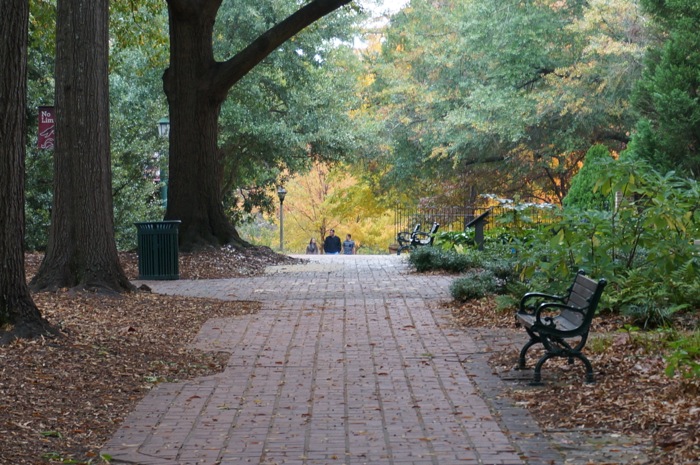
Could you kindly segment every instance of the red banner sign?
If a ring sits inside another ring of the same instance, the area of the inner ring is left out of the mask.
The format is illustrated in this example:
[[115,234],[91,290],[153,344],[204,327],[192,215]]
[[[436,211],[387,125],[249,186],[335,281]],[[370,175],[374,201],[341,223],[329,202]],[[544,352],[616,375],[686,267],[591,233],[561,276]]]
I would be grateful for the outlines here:
[[38,109],[38,145],[39,149],[53,149],[55,145],[55,116],[54,107],[44,106],[40,106]]

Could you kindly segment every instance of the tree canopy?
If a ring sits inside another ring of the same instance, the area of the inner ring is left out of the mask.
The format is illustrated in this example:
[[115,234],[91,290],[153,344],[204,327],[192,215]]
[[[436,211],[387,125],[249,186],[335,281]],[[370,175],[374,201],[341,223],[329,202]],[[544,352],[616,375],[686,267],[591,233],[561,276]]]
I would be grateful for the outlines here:
[[[598,142],[619,147],[627,141],[627,131],[633,121],[628,102],[632,84],[638,74],[646,40],[635,1],[554,2],[445,1],[436,6],[431,1],[415,0],[391,22],[381,53],[371,58],[373,84],[367,97],[378,118],[385,119],[390,149],[383,154],[390,168],[386,176],[393,182],[414,183],[416,177],[423,180],[422,191],[459,188],[461,194],[471,191],[467,186],[506,195],[516,192],[529,197],[560,201],[567,192],[571,177],[589,146]],[[441,173],[442,186],[435,185],[435,173]]]
[[643,0],[642,4],[654,20],[659,42],[649,50],[644,71],[635,89],[634,103],[641,116],[631,148],[636,154],[650,162],[654,167],[662,171],[674,170],[697,178],[700,174],[700,99],[698,93],[700,79],[700,5],[694,0],[669,1],[655,0]]
[[[274,48],[227,91],[218,111],[212,160],[216,174],[197,177],[192,190],[216,184],[211,193],[222,206],[226,221],[240,224],[246,212],[275,210],[274,186],[310,169],[316,162],[349,163],[358,181],[357,192],[368,190],[388,208],[394,201],[460,205],[478,200],[477,192],[559,202],[565,197],[588,149],[595,143],[620,152],[633,136],[633,150],[664,167],[694,172],[695,122],[693,92],[695,2],[644,1],[616,0],[518,2],[414,0],[386,24],[364,23],[358,7],[351,4],[313,23]],[[111,3],[110,8],[110,99],[112,167],[116,239],[120,248],[134,247],[134,222],[163,216],[162,188],[169,179],[167,150],[203,152],[157,138],[154,122],[167,115],[168,104],[159,83],[163,69],[172,64],[166,9],[160,0]],[[212,64],[228,62],[298,12],[299,4],[292,2],[227,0],[210,3],[216,8],[209,40]],[[30,4],[29,107],[50,103],[54,89],[53,64],[55,1],[39,0]],[[37,150],[29,141],[27,165],[27,245],[44,248],[51,198],[51,155]],[[360,35],[370,45],[362,51],[351,46]],[[179,98],[190,95],[195,87],[183,86]],[[173,0],[170,11],[177,13],[181,2]],[[35,119],[31,116],[29,133],[33,136]],[[173,133],[183,135],[173,119]],[[317,6],[336,2],[305,2]]]

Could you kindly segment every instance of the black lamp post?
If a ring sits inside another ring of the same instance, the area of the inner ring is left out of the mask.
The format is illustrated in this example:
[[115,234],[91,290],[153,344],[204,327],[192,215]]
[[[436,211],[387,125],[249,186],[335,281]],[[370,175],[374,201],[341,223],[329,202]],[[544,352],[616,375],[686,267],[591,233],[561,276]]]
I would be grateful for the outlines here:
[[[161,188],[161,198],[165,207],[167,207],[168,184],[167,175],[167,168],[161,166],[161,180],[163,184]],[[158,133],[160,138],[169,138],[170,123],[168,118],[162,118],[157,122]],[[162,161],[158,164],[162,165]]]
[[284,251],[284,219],[283,204],[287,191],[281,185],[277,190],[277,194],[280,201],[280,251]]

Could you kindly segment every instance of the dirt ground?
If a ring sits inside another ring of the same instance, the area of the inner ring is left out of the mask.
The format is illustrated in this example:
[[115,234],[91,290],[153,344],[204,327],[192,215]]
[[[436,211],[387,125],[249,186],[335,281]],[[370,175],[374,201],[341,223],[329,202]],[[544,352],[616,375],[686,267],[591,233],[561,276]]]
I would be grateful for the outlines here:
[[[139,400],[159,382],[181,380],[222,371],[226,354],[202,353],[185,347],[208,318],[246,314],[259,310],[256,302],[230,302],[154,295],[144,291],[118,297],[63,291],[33,295],[36,303],[48,320],[62,329],[64,337],[57,339],[20,340],[0,349],[0,464],[105,463],[97,454]],[[545,368],[555,374],[556,381],[536,389],[512,389],[508,394],[534,414],[542,429],[553,433],[578,429],[643,437],[651,444],[644,463],[667,464],[700,463],[700,382],[665,377],[663,356],[656,341],[619,330],[625,322],[613,317],[602,315],[593,331],[601,342],[589,341],[589,356],[596,370],[597,384],[582,384],[580,371],[549,360]],[[244,251],[226,248],[200,254],[180,254],[180,275],[183,280],[260,275],[266,266],[296,261],[263,248]],[[450,304],[456,323],[469,328],[484,327],[496,332],[513,330],[512,312],[498,312],[493,300],[487,299],[462,305]],[[517,351],[496,351],[490,362],[498,373],[509,373],[517,361]],[[121,260],[128,277],[137,278],[137,255],[121,254]],[[31,277],[40,263],[41,255],[27,255],[27,275]]]

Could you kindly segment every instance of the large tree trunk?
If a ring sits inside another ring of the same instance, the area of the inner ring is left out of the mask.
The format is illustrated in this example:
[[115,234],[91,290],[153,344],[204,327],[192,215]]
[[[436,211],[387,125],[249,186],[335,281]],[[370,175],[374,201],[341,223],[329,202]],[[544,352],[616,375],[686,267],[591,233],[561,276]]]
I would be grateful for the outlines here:
[[171,64],[164,77],[164,88],[169,101],[171,127],[170,140],[169,187],[166,220],[174,219],[182,221],[179,230],[179,238],[182,250],[190,250],[208,245],[220,245],[237,241],[238,237],[225,216],[220,194],[222,166],[218,157],[217,140],[217,127],[222,97],[213,95],[209,76],[216,65],[213,56],[212,36],[215,19],[221,0],[208,1],[208,6],[189,10],[178,2],[169,2]]
[[[27,0],[3,0],[0,18],[0,64],[0,134],[0,321],[0,345],[16,337],[31,337],[48,334],[56,334],[54,330],[42,316],[32,299],[26,281],[24,265],[24,169],[26,134],[27,56],[28,20],[29,6]],[[9,331],[2,328],[9,324]]]
[[180,220],[179,238],[181,249],[187,251],[210,246],[218,247],[225,244],[245,245],[225,214],[222,196],[222,167],[217,142],[220,107],[230,88],[267,56],[295,34],[325,15],[352,1],[350,0],[314,0],[261,36],[232,58],[222,63],[214,61],[213,52],[213,26],[222,0],[168,0],[170,24],[170,66],[164,74],[164,89],[168,100],[171,125],[168,202],[165,220]]
[[114,236],[109,127],[108,40],[108,0],[57,0],[56,105],[56,142],[54,160],[54,196],[51,226],[45,258],[31,285],[34,290],[50,290],[62,287],[120,291],[133,289],[119,262]]

